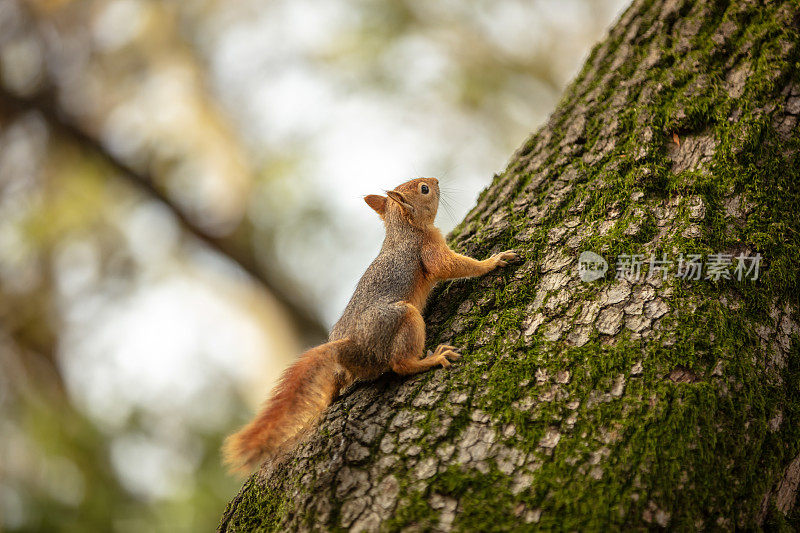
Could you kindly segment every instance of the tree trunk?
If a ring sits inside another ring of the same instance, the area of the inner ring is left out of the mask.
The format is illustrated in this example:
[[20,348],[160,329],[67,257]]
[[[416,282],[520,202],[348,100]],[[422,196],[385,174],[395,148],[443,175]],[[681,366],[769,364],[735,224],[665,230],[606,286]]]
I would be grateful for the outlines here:
[[[797,122],[800,111],[800,7],[793,2],[636,0],[590,57],[545,126],[523,145],[450,238],[456,249],[477,257],[513,247],[525,260],[480,280],[458,281],[440,286],[428,303],[428,345],[446,342],[461,347],[465,357],[456,365],[407,379],[391,376],[355,386],[330,408],[320,426],[281,466],[254,474],[225,511],[220,530],[429,530],[496,531],[532,528],[582,530],[661,527],[687,529],[798,525],[797,490],[800,479],[800,346],[798,339],[800,164]],[[578,257],[591,250],[609,262],[608,272],[597,281],[581,281]],[[701,280],[676,277],[681,254],[702,254]],[[739,255],[761,258],[757,280],[753,271],[737,280]],[[646,261],[639,278],[617,268],[637,253]]]

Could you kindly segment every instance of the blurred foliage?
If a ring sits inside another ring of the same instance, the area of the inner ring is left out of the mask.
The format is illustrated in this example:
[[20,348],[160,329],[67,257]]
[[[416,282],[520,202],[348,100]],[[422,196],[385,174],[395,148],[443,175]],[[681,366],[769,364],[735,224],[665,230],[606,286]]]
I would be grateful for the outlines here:
[[[235,490],[237,483],[222,471],[216,453],[204,453],[196,465],[189,486],[182,487],[167,499],[133,493],[121,485],[114,470],[109,452],[109,442],[119,437],[104,431],[69,403],[58,385],[36,375],[37,383],[30,383],[26,376],[12,371],[8,374],[16,381],[10,395],[3,398],[3,418],[0,424],[4,438],[2,478],[3,518],[6,528],[23,531],[92,531],[112,529],[123,531],[193,531],[207,529],[217,522],[220,504]],[[214,450],[220,442],[216,430],[208,433],[199,431],[192,436],[203,449]],[[147,431],[147,424],[133,416],[124,431],[129,435]],[[3,348],[3,368],[7,371],[14,367],[11,350],[6,344]],[[36,357],[28,352],[26,358]]]
[[451,179],[465,189],[451,223],[462,215],[480,185],[548,111],[587,50],[620,7],[623,0],[518,1],[228,0],[0,0],[0,529],[12,531],[192,531],[212,529],[239,482],[222,473],[217,452],[222,438],[244,420],[282,366],[321,331],[320,313],[330,322],[369,257],[381,228],[367,211],[351,212],[344,204],[406,175],[409,158],[426,173],[460,167]]

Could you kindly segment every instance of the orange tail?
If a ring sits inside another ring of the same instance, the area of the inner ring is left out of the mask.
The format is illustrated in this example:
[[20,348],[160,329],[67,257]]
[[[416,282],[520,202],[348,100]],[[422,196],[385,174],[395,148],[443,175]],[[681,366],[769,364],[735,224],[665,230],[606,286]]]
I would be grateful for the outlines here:
[[330,404],[345,383],[345,373],[338,361],[338,353],[353,343],[347,339],[322,344],[307,351],[291,366],[285,371],[271,396],[255,419],[236,433],[228,437],[223,446],[224,461],[233,471],[248,472],[265,460],[276,457],[293,445],[302,436],[303,430],[311,426]]

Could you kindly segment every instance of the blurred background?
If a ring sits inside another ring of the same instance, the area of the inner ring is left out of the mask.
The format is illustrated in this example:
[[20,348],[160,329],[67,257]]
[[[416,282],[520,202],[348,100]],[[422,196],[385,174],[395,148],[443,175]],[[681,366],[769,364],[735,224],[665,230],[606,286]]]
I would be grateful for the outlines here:
[[300,0],[0,0],[0,531],[199,531],[212,529],[241,482],[224,474],[217,452],[223,437],[249,418],[279,373],[303,348],[322,340],[380,245],[383,226],[361,198],[417,176],[439,176],[447,194],[437,222],[446,231],[453,227],[532,129],[543,121],[591,48],[626,4],[625,0],[452,1]]

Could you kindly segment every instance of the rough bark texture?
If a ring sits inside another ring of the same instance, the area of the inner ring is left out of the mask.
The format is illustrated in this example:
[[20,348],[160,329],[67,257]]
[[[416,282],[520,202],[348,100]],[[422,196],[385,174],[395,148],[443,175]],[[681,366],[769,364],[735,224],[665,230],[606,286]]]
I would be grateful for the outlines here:
[[[462,347],[465,358],[451,368],[406,379],[389,376],[353,387],[327,413],[320,427],[280,468],[263,470],[249,479],[223,515],[221,530],[464,530],[648,528],[652,527],[726,529],[764,525],[797,526],[800,473],[800,355],[798,336],[800,165],[797,120],[800,113],[798,3],[636,0],[590,57],[546,125],[523,145],[450,238],[456,248],[477,257],[514,247],[525,261],[486,278],[443,285],[429,302],[429,345],[445,342]],[[663,279],[659,276],[632,282],[614,278],[614,260],[621,254],[702,254],[744,252],[764,256],[758,281]],[[600,253],[612,264],[608,275],[593,283],[580,282],[576,257],[585,249]]]

